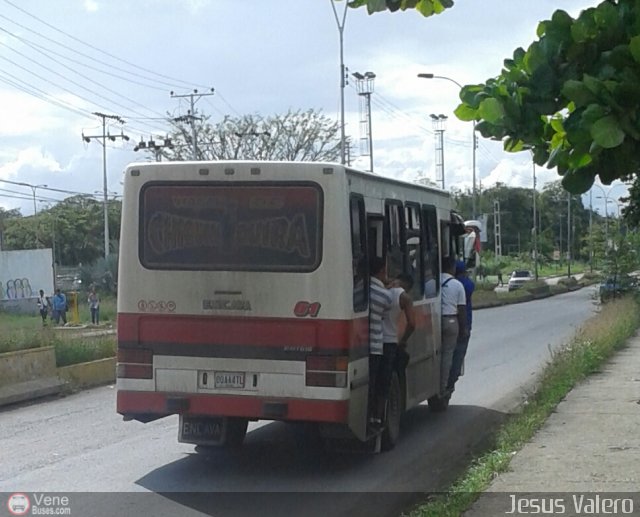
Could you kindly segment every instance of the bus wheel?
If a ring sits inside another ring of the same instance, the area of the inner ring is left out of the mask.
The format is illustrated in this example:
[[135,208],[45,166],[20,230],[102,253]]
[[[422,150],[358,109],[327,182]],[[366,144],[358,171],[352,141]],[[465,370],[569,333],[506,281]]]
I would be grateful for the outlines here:
[[451,396],[451,394],[449,393],[443,396],[439,395],[435,395],[428,399],[428,405],[430,409],[434,412],[443,412],[447,410]]
[[396,371],[392,375],[388,400],[387,399],[385,425],[381,439],[381,449],[385,451],[393,449],[399,438],[400,432],[400,422],[403,409],[402,406],[402,395],[399,380]]

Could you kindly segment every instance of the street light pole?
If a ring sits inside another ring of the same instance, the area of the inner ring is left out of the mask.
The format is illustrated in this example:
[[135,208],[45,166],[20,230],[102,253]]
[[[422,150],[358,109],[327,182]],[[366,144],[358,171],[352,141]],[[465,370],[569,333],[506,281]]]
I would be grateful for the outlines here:
[[40,184],[42,185],[28,185],[31,187],[33,196],[34,216],[37,215],[36,195],[36,189],[39,188],[43,187],[45,188],[49,186],[45,184]]
[[441,186],[444,191],[445,188],[445,178],[444,155],[444,133],[446,124],[447,116],[442,114],[438,115],[432,114],[430,116],[432,120],[436,141],[436,167],[440,167],[440,174]]
[[341,163],[343,166],[346,162],[346,155],[345,148],[346,144],[345,129],[345,114],[344,91],[346,84],[346,71],[344,63],[344,30],[346,18],[348,2],[344,1],[344,9],[341,22],[340,20],[335,5],[334,0],[329,0],[333,10],[339,34],[340,62],[340,93],[341,131],[341,143],[340,147],[341,151]]
[[[477,213],[476,208],[476,199],[477,195],[476,188],[476,151],[477,141],[475,129],[475,119],[472,123],[472,207],[473,217],[476,217]],[[463,88],[462,84],[452,78],[445,76],[435,75],[432,73],[419,73],[417,78],[432,79],[441,79],[449,81],[456,85],[461,89]]]

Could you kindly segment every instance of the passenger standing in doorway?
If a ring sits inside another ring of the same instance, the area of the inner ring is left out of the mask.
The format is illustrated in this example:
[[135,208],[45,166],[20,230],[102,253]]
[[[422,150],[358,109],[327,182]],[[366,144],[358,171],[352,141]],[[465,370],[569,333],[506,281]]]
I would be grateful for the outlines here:
[[464,288],[466,300],[466,313],[467,333],[459,333],[455,350],[453,355],[452,364],[447,387],[450,391],[454,391],[455,385],[462,372],[462,367],[467,350],[469,342],[472,325],[472,295],[475,289],[475,284],[471,278],[467,274],[464,261],[458,261],[456,264],[455,276],[462,284]]
[[385,393],[384,378],[386,368],[384,351],[383,328],[383,319],[387,317],[392,303],[392,294],[385,286],[387,281],[386,274],[386,261],[380,257],[373,257],[370,264],[370,286],[369,290],[370,300],[369,327],[369,398],[370,422],[374,428],[381,426],[388,389],[388,385]]
[[[390,384],[394,367],[398,363],[402,369],[406,368],[409,356],[406,350],[409,337],[413,334],[415,327],[415,317],[413,307],[413,301],[409,293],[413,286],[414,281],[411,275],[400,273],[391,283],[390,290],[392,297],[392,304],[388,314],[383,320],[384,355],[390,357],[389,371],[386,372],[385,381]],[[404,316],[404,328],[402,335],[398,335],[398,323],[402,312]]]
[[441,360],[440,367],[440,386],[442,394],[450,394],[447,388],[454,353],[457,343],[458,337],[468,332],[466,317],[466,298],[463,285],[455,277],[455,258],[450,256],[444,258],[442,263],[441,284],[442,326]]

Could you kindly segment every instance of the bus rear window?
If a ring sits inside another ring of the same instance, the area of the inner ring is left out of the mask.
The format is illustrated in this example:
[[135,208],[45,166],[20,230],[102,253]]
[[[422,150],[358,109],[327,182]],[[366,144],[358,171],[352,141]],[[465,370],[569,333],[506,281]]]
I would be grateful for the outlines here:
[[148,183],[140,193],[140,243],[139,252],[141,264],[148,269],[192,270],[307,271],[317,269],[321,259],[322,213],[322,189],[316,184],[309,183],[283,184],[244,184],[173,183]]

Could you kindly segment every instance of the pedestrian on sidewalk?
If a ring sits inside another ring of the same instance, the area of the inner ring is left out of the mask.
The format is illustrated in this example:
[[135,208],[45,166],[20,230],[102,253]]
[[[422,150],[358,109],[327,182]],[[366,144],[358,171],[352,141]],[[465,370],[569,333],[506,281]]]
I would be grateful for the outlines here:
[[53,318],[56,324],[59,324],[61,319],[64,326],[67,324],[66,314],[67,308],[67,302],[65,294],[58,288],[55,292],[53,299]]
[[88,298],[88,302],[91,316],[91,323],[96,326],[99,325],[99,309],[100,301],[95,289],[95,287],[92,287],[89,294]]
[[49,298],[45,296],[44,291],[40,289],[38,298],[37,303],[42,321],[43,326],[45,326],[50,306]]
[[503,280],[502,271],[498,271],[498,276],[497,274],[498,280],[498,282],[501,287],[504,285]]

